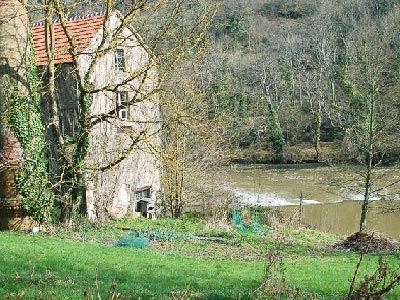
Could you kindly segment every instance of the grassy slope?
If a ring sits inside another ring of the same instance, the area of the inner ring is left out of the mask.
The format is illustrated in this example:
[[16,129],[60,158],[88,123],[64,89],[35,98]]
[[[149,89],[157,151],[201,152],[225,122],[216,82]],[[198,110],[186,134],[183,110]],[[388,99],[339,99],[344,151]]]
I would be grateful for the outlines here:
[[57,299],[82,299],[83,291],[95,288],[95,279],[97,274],[101,289],[108,289],[114,278],[122,295],[140,296],[144,299],[164,299],[170,291],[183,290],[191,283],[193,291],[199,291],[210,299],[222,299],[226,296],[238,295],[242,293],[256,288],[262,271],[262,265],[255,263],[206,261],[153,252],[146,250],[139,250],[98,245],[49,238],[45,238],[6,233],[0,233],[0,239],[1,243],[0,250],[2,254],[0,261],[0,295],[4,295],[24,291],[29,295],[28,299],[46,295],[50,296],[52,292],[58,295]]
[[[183,291],[190,285],[193,299],[256,299],[254,292],[260,284],[263,274],[263,261],[265,249],[285,239],[281,252],[284,257],[284,268],[289,285],[316,295],[316,299],[339,299],[348,291],[348,281],[352,274],[359,257],[354,254],[327,250],[320,245],[312,246],[322,240],[326,243],[326,236],[312,231],[297,230],[276,232],[265,237],[249,234],[233,234],[234,242],[223,244],[208,242],[195,242],[159,243],[148,249],[143,250],[112,247],[103,243],[122,233],[114,229],[118,224],[103,230],[100,238],[99,231],[85,230],[73,233],[75,240],[78,234],[83,242],[66,239],[60,236],[48,237],[0,232],[0,298],[21,299],[83,299],[83,292],[96,289],[96,275],[103,300],[114,279],[118,285],[119,292],[128,299],[174,299],[178,297],[172,292]],[[135,228],[158,227],[170,227],[188,232],[204,233],[200,224],[181,221],[174,223],[168,220],[152,224],[148,222],[134,222],[128,225]],[[365,267],[374,270],[377,257],[372,256],[367,259]],[[388,299],[400,299],[400,292],[398,288]],[[387,257],[394,262],[396,258],[392,256]],[[102,239],[91,243],[96,238]]]

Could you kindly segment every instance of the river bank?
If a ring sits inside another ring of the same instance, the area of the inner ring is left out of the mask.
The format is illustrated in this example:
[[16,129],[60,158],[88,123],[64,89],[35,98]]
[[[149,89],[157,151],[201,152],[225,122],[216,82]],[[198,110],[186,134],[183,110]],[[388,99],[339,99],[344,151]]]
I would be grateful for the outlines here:
[[[336,164],[332,165],[320,164],[234,164],[217,171],[213,174],[214,185],[221,187],[235,199],[233,204],[238,207],[263,207],[282,215],[289,219],[299,220],[301,210],[301,219],[303,223],[311,228],[343,235],[347,235],[357,231],[363,197],[364,182],[362,172],[362,167],[351,164]],[[400,228],[397,223],[400,218],[400,184],[388,186],[388,183],[400,180],[400,173],[397,165],[377,168],[373,174],[373,186],[377,191],[371,195],[371,204],[368,219],[369,229],[382,232],[396,239],[400,239]],[[221,197],[229,197],[225,194]]]
[[[267,149],[258,147],[240,148],[231,150],[229,155],[227,158],[231,163],[244,164],[288,164],[311,163],[324,163],[328,164],[337,163],[353,163],[358,162],[362,159],[358,153],[351,150],[345,145],[339,141],[337,142],[321,142],[320,147],[320,155],[317,161],[314,144],[301,144],[293,146],[285,146],[281,154],[277,154],[271,149]],[[396,149],[391,149],[387,151],[382,161],[383,164],[393,164],[400,161],[400,146]]]

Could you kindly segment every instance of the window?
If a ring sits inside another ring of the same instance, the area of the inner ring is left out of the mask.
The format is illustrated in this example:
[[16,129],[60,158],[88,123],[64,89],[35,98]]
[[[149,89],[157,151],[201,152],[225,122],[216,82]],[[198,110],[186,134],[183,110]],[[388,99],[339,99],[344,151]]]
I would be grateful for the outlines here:
[[116,49],[115,58],[115,70],[118,71],[123,71],[125,67],[125,66],[124,49]]
[[[135,192],[136,208],[136,212],[145,212],[147,213],[148,208],[149,210],[149,205],[148,199],[151,197],[151,193],[150,191],[151,187],[147,186],[136,190]],[[154,209],[154,205],[151,204],[150,207],[152,207],[152,209]],[[143,200],[147,200],[148,201],[141,201]]]
[[150,187],[145,187],[140,189],[139,189],[135,191],[136,202],[146,198],[150,198],[151,197],[150,192]]
[[126,91],[118,91],[120,92],[116,92],[116,109],[117,117],[123,119],[128,119],[129,116],[128,111],[128,96]]

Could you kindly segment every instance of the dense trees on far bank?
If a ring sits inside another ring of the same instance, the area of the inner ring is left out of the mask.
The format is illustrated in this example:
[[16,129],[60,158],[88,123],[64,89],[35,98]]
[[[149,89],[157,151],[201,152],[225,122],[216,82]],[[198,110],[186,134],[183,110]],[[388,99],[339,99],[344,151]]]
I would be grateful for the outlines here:
[[[357,58],[357,43],[365,43],[365,49],[381,48],[381,56],[375,63],[386,61],[381,67],[379,96],[385,99],[385,110],[392,112],[390,127],[395,128],[399,107],[394,99],[399,89],[398,75],[395,71],[399,63],[398,44],[394,34],[400,26],[396,21],[399,4],[394,0],[326,0],[322,1],[300,0],[281,1],[277,0],[224,0],[218,2],[219,8],[213,24],[203,38],[204,52],[202,58],[190,54],[190,49],[185,49],[186,58],[192,66],[192,71],[181,75],[192,77],[206,104],[204,109],[209,121],[215,122],[225,142],[225,147],[232,150],[230,157],[256,158],[262,161],[294,162],[305,160],[319,161],[349,159],[356,161],[363,157],[356,144],[357,134],[355,129],[363,124],[362,113],[366,111],[367,98],[356,74],[362,72],[363,61]],[[198,22],[197,12],[207,5],[207,0],[181,0],[179,16],[170,26],[171,37],[177,39],[186,26]],[[135,19],[135,26],[145,40],[153,39],[159,25],[165,23],[163,15],[168,15],[168,10],[159,10],[156,15]],[[105,10],[105,1],[80,1],[64,0],[77,15]],[[398,146],[391,147],[379,150],[385,161],[398,159]],[[122,11],[130,11],[134,1],[115,1],[115,6]],[[37,1],[29,1],[31,5],[31,14],[36,20],[41,18],[37,8]],[[168,43],[158,43],[154,51],[163,52],[163,47],[168,47]],[[398,130],[393,130],[390,134],[392,141],[399,137]],[[383,42],[372,35],[373,31],[388,39]]]
[[[324,160],[328,157],[321,145],[336,144],[348,159],[357,160],[362,159],[363,153],[356,140],[360,137],[358,129],[364,127],[371,87],[365,85],[372,75],[365,74],[365,61],[372,62],[380,68],[374,71],[379,90],[376,95],[380,99],[377,104],[387,112],[388,120],[380,118],[381,124],[386,124],[385,135],[393,141],[399,138],[399,132],[392,125],[398,125],[398,103],[397,99],[399,84],[399,61],[397,32],[400,25],[394,21],[398,15],[399,4],[395,1],[354,0],[350,1],[330,0],[317,2],[305,0],[295,1],[227,1],[222,1],[214,27],[209,32],[207,59],[197,63],[199,84],[207,96],[209,118],[224,122],[223,135],[231,148],[246,152],[267,151],[266,160],[290,161],[294,154],[304,148],[313,148],[314,155],[308,155],[308,159]],[[378,151],[384,160],[397,159],[398,148],[380,143]],[[370,55],[380,47],[377,59],[370,57],[360,58],[359,55]],[[291,155],[269,155],[273,152],[285,152]]]
[[[314,149],[313,161],[327,160],[322,148],[323,141],[338,145],[341,153],[346,153],[345,159],[361,163],[364,167],[362,178],[364,200],[360,220],[360,231],[365,231],[369,203],[374,193],[386,187],[375,186],[375,169],[383,163],[399,159],[400,121],[399,93],[400,89],[400,5],[397,1],[349,0],[328,0],[316,2],[307,0],[289,1],[235,1],[222,1],[217,23],[210,35],[211,45],[207,64],[202,64],[201,83],[208,96],[210,117],[224,120],[223,134],[231,148],[256,150],[261,149],[270,161],[293,161],[294,153],[305,146]],[[399,184],[388,179],[387,185]]]

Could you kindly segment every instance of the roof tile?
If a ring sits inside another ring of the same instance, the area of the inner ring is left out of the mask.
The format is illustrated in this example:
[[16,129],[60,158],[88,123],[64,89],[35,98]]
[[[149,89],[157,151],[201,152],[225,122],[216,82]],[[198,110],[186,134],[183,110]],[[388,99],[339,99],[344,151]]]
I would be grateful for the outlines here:
[[[105,17],[101,15],[94,16],[90,16],[86,18],[71,20],[67,21],[67,28],[72,35],[74,37],[78,47],[77,52],[80,53],[86,49],[90,42],[103,25]],[[60,23],[54,23],[55,43],[55,64],[73,61],[72,56],[69,52],[70,46],[68,40]],[[32,31],[35,55],[37,65],[42,66],[47,64],[47,57],[45,39],[45,28],[42,23],[40,26],[33,26]]]

